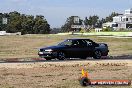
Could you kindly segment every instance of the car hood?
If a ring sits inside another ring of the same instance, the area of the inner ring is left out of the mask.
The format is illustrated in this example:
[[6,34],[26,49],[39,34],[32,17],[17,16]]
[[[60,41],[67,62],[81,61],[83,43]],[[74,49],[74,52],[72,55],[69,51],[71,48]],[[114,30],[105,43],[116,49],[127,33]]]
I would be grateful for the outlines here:
[[62,46],[56,45],[58,46],[52,46],[40,48],[41,49],[45,49],[43,50],[48,49],[54,49],[63,48],[67,46]]

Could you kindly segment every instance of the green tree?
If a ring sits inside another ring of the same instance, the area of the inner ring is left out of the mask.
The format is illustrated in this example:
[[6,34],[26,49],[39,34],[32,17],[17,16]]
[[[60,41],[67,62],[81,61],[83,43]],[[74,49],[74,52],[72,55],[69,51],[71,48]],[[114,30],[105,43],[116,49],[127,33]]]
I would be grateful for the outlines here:
[[85,17],[84,24],[86,26],[90,26],[88,27],[93,28],[97,26],[99,21],[99,17],[96,15],[92,16],[89,16],[89,18]]
[[97,22],[95,27],[101,28],[103,23],[106,23],[105,19],[103,17],[100,21],[99,19],[98,22]]
[[21,25],[21,21],[20,17],[21,19],[20,13],[19,13],[15,11],[14,12],[10,12],[9,15],[9,20],[7,21],[9,21],[7,25],[6,31],[9,32],[11,32],[12,33],[21,31],[22,27]]
[[86,25],[89,25],[89,21],[87,17],[85,17],[84,24],[84,25],[88,26]]
[[[39,15],[38,15],[35,17],[31,15],[20,14],[19,12],[15,11],[13,12],[1,14],[3,13],[0,13],[0,30],[3,30],[11,33],[18,32],[22,32],[22,34],[34,34],[34,33],[38,34],[42,34],[49,33],[50,31],[50,26],[44,17],[45,16]],[[2,24],[2,18],[4,17],[8,18],[8,24]]]
[[96,15],[92,16],[90,16],[89,19],[89,25],[95,27],[95,26],[98,21],[99,17]]
[[0,31],[2,31],[2,19],[3,15],[4,14],[0,13]]
[[120,15],[119,14],[115,12],[112,12],[109,16],[105,18],[105,21],[108,22],[112,22],[113,21],[113,17],[116,16]]
[[37,15],[35,19],[34,28],[33,26],[34,33],[45,34],[49,33],[50,31],[50,26],[46,20],[45,18],[44,20],[44,16],[40,15]]

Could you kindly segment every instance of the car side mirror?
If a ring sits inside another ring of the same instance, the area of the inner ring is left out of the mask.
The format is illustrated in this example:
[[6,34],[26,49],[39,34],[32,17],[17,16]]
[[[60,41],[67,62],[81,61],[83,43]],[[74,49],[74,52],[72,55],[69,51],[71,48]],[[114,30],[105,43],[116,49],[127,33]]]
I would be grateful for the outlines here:
[[89,42],[88,46],[92,46],[94,44],[90,43]]

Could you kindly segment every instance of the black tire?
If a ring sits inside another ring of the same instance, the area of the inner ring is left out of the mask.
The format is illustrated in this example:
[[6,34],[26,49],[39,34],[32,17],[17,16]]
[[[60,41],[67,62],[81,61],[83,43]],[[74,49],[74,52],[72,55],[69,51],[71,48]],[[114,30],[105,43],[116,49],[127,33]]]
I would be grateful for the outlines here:
[[56,57],[60,60],[66,60],[66,56],[64,52],[58,52],[58,57]]
[[84,77],[80,79],[80,82],[81,86],[85,86],[83,87],[90,85],[91,83],[89,79],[85,77]]
[[95,50],[93,58],[96,59],[100,59],[102,55],[101,56],[101,51],[99,50]]
[[88,58],[86,57],[81,57],[81,59],[85,59],[84,60]]

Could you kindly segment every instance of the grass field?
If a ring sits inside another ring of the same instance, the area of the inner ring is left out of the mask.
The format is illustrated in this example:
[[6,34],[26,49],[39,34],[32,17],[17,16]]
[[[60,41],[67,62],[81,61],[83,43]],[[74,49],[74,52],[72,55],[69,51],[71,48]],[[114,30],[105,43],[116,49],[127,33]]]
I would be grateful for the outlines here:
[[[82,88],[79,83],[78,79],[81,75],[81,68],[83,68],[89,72],[89,75],[90,79],[127,79],[132,80],[132,60],[126,57],[124,60],[116,60],[117,59],[111,60],[110,59],[104,60],[89,60],[61,62],[44,62],[24,63],[0,63],[0,88]],[[89,38],[97,42],[106,43],[108,44],[110,52],[109,53],[110,56],[117,56],[132,55],[132,39],[130,38],[109,38],[93,36],[72,35],[23,35],[21,36],[0,36],[0,59],[4,59],[23,58],[27,59],[30,58],[37,58],[38,56],[37,54],[39,46],[40,47],[52,45],[55,45],[67,38]],[[88,88],[132,88],[132,86],[88,86],[90,87],[85,87]]]
[[89,36],[73,35],[58,35],[60,36],[56,35],[24,35],[20,36],[0,36],[0,59],[13,58],[27,58],[34,57],[34,58],[38,57],[37,52],[38,52],[38,48],[47,46],[51,45],[55,45],[64,40],[64,39],[71,38],[89,38],[97,42],[101,42],[101,43],[103,42],[108,44],[110,52],[109,51],[109,55],[115,55],[113,56],[122,55],[127,55],[132,54],[132,39],[130,38],[109,38],[93,36]]
[[[104,35],[108,35],[111,36],[109,35],[116,36],[132,36],[132,32],[96,32],[92,31],[94,32],[89,32],[83,33],[83,34],[84,35],[102,35],[100,36]],[[70,33],[58,33],[58,35],[61,35],[72,34],[72,33],[68,32]],[[82,33],[74,33],[75,34],[82,35],[82,34]]]

